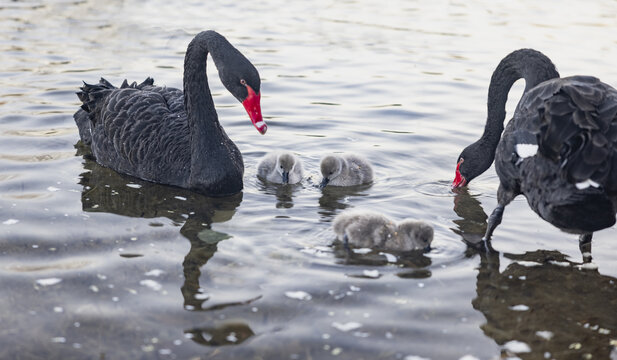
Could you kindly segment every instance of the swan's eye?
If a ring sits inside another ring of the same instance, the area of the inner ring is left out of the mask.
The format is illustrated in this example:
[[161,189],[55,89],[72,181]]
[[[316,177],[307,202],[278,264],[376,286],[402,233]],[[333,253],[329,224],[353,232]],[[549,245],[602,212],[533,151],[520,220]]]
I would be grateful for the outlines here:
[[330,170],[329,175],[332,175],[333,173],[333,171],[331,171]]
[[245,80],[243,79],[241,79],[240,82],[242,85],[246,86],[247,84]]

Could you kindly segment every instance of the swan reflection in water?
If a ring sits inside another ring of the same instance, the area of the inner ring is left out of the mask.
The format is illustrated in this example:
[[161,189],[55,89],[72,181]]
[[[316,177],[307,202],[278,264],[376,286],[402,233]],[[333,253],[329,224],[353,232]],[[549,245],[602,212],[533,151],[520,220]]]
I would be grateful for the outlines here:
[[[469,257],[478,255],[480,259],[476,285],[476,298],[472,300],[472,306],[483,314],[487,321],[481,327],[482,331],[504,349],[502,356],[512,356],[513,347],[508,345],[517,344],[518,351],[525,351],[515,355],[525,358],[586,358],[603,359],[616,358],[617,354],[615,338],[617,331],[617,278],[599,274],[595,269],[585,269],[586,265],[569,260],[567,256],[557,251],[535,250],[520,254],[498,253],[487,243],[485,248],[481,239],[486,230],[487,216],[482,209],[478,200],[462,188],[455,196],[454,210],[461,219],[453,221],[458,227],[452,230],[460,235],[468,245],[467,253]],[[508,265],[500,272],[501,259],[507,259]]]
[[[181,288],[185,309],[195,311],[219,310],[228,306],[246,305],[260,298],[258,297],[242,301],[204,306],[208,299],[207,295],[203,294],[199,282],[201,274],[200,270],[216,252],[218,242],[230,238],[229,235],[211,230],[211,223],[230,221],[242,200],[242,193],[231,196],[216,198],[208,197],[183,189],[156,184],[123,175],[97,164],[89,159],[85,153],[85,167],[88,171],[82,174],[80,182],[83,187],[81,199],[83,210],[87,212],[99,212],[110,213],[129,217],[146,218],[166,217],[178,224],[183,224],[179,232],[190,241],[191,246],[183,261],[184,282]],[[191,333],[193,341],[205,345],[225,345],[238,344],[254,334],[248,325],[243,323],[221,324],[211,328],[196,328],[186,329],[185,333]],[[236,337],[233,342],[226,340],[231,331]]]

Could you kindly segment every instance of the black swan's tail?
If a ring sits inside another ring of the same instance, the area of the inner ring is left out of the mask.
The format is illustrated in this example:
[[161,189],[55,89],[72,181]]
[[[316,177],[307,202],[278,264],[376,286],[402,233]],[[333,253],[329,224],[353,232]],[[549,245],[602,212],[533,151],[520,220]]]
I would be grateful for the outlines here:
[[[82,142],[86,145],[90,145],[91,141],[91,128],[96,122],[96,114],[103,99],[107,97],[110,92],[118,88],[103,78],[101,78],[98,84],[88,84],[84,82],[84,86],[80,87],[80,91],[76,93],[80,101],[82,102],[81,109],[74,114],[74,119],[77,125]],[[152,78],[149,77],[139,84],[135,82],[129,84],[125,78],[119,89],[131,88],[138,89],[142,89],[146,86],[152,86],[154,81]]]

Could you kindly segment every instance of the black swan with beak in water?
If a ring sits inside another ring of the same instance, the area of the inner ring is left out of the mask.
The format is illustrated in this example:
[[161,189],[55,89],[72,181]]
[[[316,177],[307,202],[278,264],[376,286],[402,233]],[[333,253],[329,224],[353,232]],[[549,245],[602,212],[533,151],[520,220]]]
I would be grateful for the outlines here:
[[[482,137],[462,151],[458,159],[453,188],[464,186],[488,169],[493,161],[500,180],[498,191],[498,205],[489,218],[485,239],[489,239],[502,218],[504,209],[518,194],[523,194],[531,207],[539,216],[564,231],[580,234],[581,251],[590,250],[592,233],[614,225],[617,205],[617,90],[593,77],[585,76],[560,77],[552,62],[542,53],[528,48],[512,52],[502,60],[492,75],[488,96],[488,117]],[[523,77],[527,85],[512,117],[504,131],[505,107],[508,93],[514,82]]]
[[206,72],[207,56],[211,54],[223,84],[245,108],[253,124],[262,135],[268,129],[262,118],[260,104],[260,77],[254,66],[221,35],[213,31],[204,31],[195,36],[188,46],[184,63],[184,92],[178,89],[154,86],[151,77],[140,84],[124,82],[119,89],[103,79],[96,85],[85,84],[77,94],[83,104],[74,116],[83,143],[91,147],[93,155],[98,163],[119,172],[157,183],[187,188],[210,196],[222,196],[240,192],[243,187],[243,160],[238,148],[228,137],[219,122],[208,84]]

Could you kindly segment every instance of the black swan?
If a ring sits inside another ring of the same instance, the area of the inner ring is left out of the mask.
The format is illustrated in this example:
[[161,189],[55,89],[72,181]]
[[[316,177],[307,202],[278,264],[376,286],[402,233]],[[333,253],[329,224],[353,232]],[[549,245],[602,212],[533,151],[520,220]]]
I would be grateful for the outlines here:
[[260,77],[254,66],[221,35],[213,31],[204,31],[195,36],[188,46],[184,62],[184,92],[178,89],[154,86],[151,77],[140,84],[124,82],[118,89],[102,78],[97,85],[85,84],[77,94],[83,104],[74,116],[82,142],[91,147],[93,155],[98,163],[119,172],[153,182],[186,188],[211,196],[224,196],[242,191],[244,166],[241,154],[236,146],[228,137],[219,122],[208,84],[206,71],[207,57],[210,53],[219,73],[222,83],[245,108],[253,124],[262,135],[268,129],[262,118],[260,104]]
[[[492,76],[488,93],[488,117],[482,137],[464,149],[458,159],[453,188],[464,186],[488,169],[493,161],[500,181],[497,195],[498,205],[489,218],[484,240],[489,240],[495,228],[500,224],[504,209],[517,195],[523,194],[531,207],[540,217],[564,231],[579,234],[581,251],[590,253],[592,233],[614,225],[617,202],[617,90],[593,77],[585,76],[560,77],[552,62],[540,52],[530,49],[522,49],[511,53],[500,62]],[[514,82],[523,77],[527,85],[512,117],[504,131],[505,107],[508,93]]]

